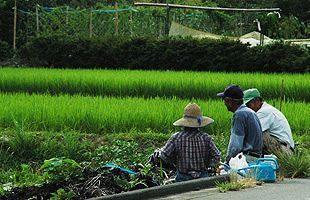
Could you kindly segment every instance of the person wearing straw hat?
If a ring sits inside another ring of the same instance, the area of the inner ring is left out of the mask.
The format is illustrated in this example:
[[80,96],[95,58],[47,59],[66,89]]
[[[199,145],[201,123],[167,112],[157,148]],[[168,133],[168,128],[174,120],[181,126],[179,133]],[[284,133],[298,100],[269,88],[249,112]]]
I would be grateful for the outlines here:
[[271,154],[279,155],[280,153],[284,153],[288,155],[292,154],[294,150],[294,143],[290,126],[286,118],[279,110],[265,102],[261,96],[260,92],[256,88],[252,88],[244,91],[244,103],[250,108],[257,113],[257,115],[260,121],[262,126],[263,136],[263,154]]
[[222,98],[226,107],[229,111],[233,113],[232,121],[232,125],[229,144],[227,150],[226,163],[229,163],[230,159],[236,156],[241,152],[245,155],[247,162],[254,162],[258,158],[262,156],[262,130],[260,122],[255,112],[247,107],[243,103],[243,92],[241,88],[237,85],[230,85],[225,88],[224,92],[218,93],[217,96]]
[[208,177],[207,169],[210,167],[216,167],[220,161],[220,153],[218,149],[208,134],[199,130],[199,129],[208,125],[214,122],[214,120],[208,117],[202,115],[200,107],[195,103],[189,103],[184,109],[184,114],[182,118],[174,122],[173,125],[176,126],[183,127],[183,130],[176,133],[172,135],[165,145],[157,151],[159,158],[167,162],[173,163],[176,167],[177,171],[175,180],[176,182],[185,181],[198,178],[204,177]]

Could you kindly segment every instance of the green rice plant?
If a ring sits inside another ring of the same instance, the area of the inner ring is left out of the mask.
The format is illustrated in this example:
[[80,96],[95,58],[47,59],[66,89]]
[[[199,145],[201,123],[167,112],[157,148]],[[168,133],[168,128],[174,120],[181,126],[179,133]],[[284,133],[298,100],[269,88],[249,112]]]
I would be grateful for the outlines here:
[[[155,98],[151,99],[137,98],[90,97],[80,96],[70,96],[66,95],[60,96],[19,94],[0,94],[0,105],[3,109],[0,110],[0,128],[15,127],[14,120],[23,122],[23,129],[29,131],[51,131],[60,132],[64,130],[74,130],[78,132],[94,133],[99,134],[122,133],[131,132],[131,130],[137,130],[137,132],[145,132],[149,131],[167,134],[180,130],[180,128],[172,126],[172,123],[183,116],[183,110],[190,100],[176,98],[168,99]],[[225,136],[229,135],[232,114],[228,111],[221,100],[196,100],[192,99],[202,107],[203,114],[212,118],[216,121],[204,130],[212,135],[220,133]],[[309,116],[310,108],[307,103],[290,102],[288,101],[283,103],[283,111],[287,118],[295,134],[303,133],[310,130],[310,125],[304,116]]]
[[[0,68],[0,91],[5,92],[49,93],[52,94],[78,94],[94,96],[128,96],[151,97],[176,97],[189,99],[193,98],[197,99],[216,98],[216,93],[223,91],[226,86],[230,84],[238,84],[244,89],[255,87],[261,91],[263,97],[267,99],[279,99],[282,92],[287,100],[310,101],[310,94],[307,92],[310,87],[310,77],[309,73],[301,74],[274,74],[252,73],[234,73],[212,72],[194,72],[186,71],[182,72],[166,71],[119,70],[90,70],[50,69],[16,68]],[[282,91],[282,79],[284,82]]]

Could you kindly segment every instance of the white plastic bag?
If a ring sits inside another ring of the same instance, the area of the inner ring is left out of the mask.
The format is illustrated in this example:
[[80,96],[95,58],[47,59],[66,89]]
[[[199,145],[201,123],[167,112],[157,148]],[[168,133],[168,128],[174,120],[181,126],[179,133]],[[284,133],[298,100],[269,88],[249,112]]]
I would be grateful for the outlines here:
[[242,152],[238,154],[234,157],[230,159],[229,164],[231,168],[235,169],[239,169],[243,168],[248,167],[248,162],[247,164],[246,158],[243,154]]

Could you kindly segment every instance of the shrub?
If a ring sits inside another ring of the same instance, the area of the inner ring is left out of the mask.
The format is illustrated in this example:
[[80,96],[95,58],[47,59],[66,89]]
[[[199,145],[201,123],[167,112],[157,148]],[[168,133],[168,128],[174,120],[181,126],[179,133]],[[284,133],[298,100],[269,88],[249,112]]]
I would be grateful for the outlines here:
[[13,55],[13,50],[11,46],[6,42],[4,41],[0,41],[0,61],[4,61],[12,57]]
[[128,38],[114,37],[102,39],[76,38],[58,35],[36,37],[24,46],[20,51],[20,55],[27,65],[63,68],[106,68],[117,69],[121,68],[134,69],[161,70],[226,71],[255,71],[278,72],[305,72],[309,71],[310,61],[309,47],[292,46],[282,43],[277,43],[267,46],[250,48],[247,44],[243,44],[238,41],[226,40],[216,40],[204,39],[200,40],[192,38],[165,38],[161,39],[145,38],[141,37],[137,38]]

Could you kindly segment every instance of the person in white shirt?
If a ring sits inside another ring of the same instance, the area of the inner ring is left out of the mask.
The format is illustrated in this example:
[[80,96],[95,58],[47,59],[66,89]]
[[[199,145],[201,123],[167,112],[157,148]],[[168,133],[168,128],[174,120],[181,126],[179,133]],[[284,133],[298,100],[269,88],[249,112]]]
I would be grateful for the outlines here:
[[244,104],[256,112],[262,126],[263,136],[263,154],[273,154],[277,155],[282,154],[292,155],[294,151],[294,143],[290,126],[286,118],[279,110],[265,102],[262,98],[259,91],[255,88],[244,90]]

